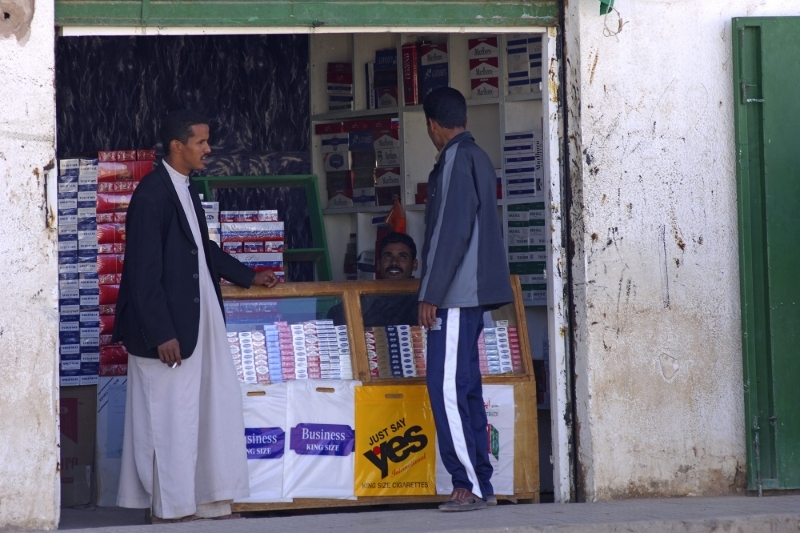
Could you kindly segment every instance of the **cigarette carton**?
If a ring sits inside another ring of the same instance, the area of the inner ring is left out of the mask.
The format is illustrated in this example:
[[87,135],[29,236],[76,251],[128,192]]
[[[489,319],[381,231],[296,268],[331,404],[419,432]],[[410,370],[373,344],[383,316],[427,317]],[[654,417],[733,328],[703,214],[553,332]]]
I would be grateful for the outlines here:
[[375,187],[398,187],[401,185],[400,178],[400,167],[387,167],[385,168],[378,168],[375,172]]
[[221,223],[221,232],[222,242],[267,241],[284,241],[284,222],[235,222],[233,223]]
[[394,200],[395,196],[399,197],[401,193],[401,186],[385,186],[375,188],[376,194],[377,205],[382,206],[389,206],[394,204]]
[[376,206],[376,197],[375,188],[364,188],[360,189],[353,189],[353,206],[365,207]]
[[393,108],[398,106],[398,88],[396,86],[392,87],[376,88],[376,108],[382,109],[385,108]]
[[490,98],[499,97],[499,80],[496,76],[492,78],[472,79],[471,84],[472,91],[471,92],[472,98]]
[[397,51],[396,47],[391,49],[377,50],[375,52],[375,70],[397,70]]
[[353,207],[353,189],[347,189],[345,190],[328,190],[328,199],[327,208],[340,208]]
[[338,172],[327,172],[326,176],[327,190],[334,190],[353,189],[354,171],[340,171]]
[[352,176],[352,185],[344,188],[350,189],[355,188],[367,188],[375,186],[375,175],[376,169],[372,168],[367,168],[365,169],[354,169]]
[[332,123],[315,124],[315,135],[322,135],[336,133],[341,133],[346,131],[344,127],[342,122],[336,122]]
[[390,149],[375,150],[377,166],[382,168],[389,167],[399,167],[401,159],[401,154],[400,150],[396,148]]
[[399,131],[397,130],[379,130],[371,132],[372,146],[375,150],[382,149],[400,148]]
[[348,147],[350,151],[368,151],[373,150],[373,133],[369,131],[356,131],[348,133]]
[[351,165],[350,152],[335,152],[333,153],[329,153],[323,154],[323,169],[327,172],[345,171],[351,169]]
[[497,36],[492,36],[490,37],[476,38],[468,40],[468,59],[477,59],[489,57],[498,57],[498,40]]
[[401,50],[403,75],[403,83],[404,105],[409,106],[417,105],[420,103],[419,94],[419,43],[409,43],[403,45]]
[[342,123],[344,130],[349,132],[363,130],[397,130],[399,127],[399,120],[396,118],[384,118],[382,119],[365,119],[346,121]]
[[376,152],[370,148],[366,151],[354,152],[350,152],[351,156],[351,167],[354,169],[374,169],[376,165]]
[[333,133],[331,134],[320,135],[321,149],[322,154],[338,152],[347,152],[348,150],[349,137],[347,133]]
[[486,57],[488,58],[473,59],[469,60],[470,76],[471,79],[478,79],[495,77],[499,77],[499,58],[495,57]]

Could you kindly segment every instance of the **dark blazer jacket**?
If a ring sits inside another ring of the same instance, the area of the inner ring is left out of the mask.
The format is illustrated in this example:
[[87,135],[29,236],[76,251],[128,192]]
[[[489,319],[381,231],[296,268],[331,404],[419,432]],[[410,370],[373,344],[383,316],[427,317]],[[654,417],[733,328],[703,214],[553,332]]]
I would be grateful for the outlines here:
[[255,276],[254,271],[220,249],[217,244],[209,240],[208,229],[196,186],[191,179],[189,188],[203,239],[203,250],[198,250],[177,192],[166,169],[163,164],[142,179],[132,196],[126,219],[126,249],[112,341],[117,342],[121,340],[129,352],[137,356],[158,358],[157,346],[175,337],[179,342],[181,358],[188,358],[194,351],[198,336],[200,312],[200,296],[197,254],[204,253],[216,291],[218,303],[222,309],[222,299],[219,284],[219,276],[240,286],[249,287]]

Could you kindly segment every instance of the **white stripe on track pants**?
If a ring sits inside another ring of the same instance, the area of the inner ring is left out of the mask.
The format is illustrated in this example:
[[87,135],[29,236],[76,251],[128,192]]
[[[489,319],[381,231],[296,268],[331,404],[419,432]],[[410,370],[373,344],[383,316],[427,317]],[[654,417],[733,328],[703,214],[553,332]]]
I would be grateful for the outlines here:
[[483,327],[483,309],[479,307],[463,308],[437,309],[437,317],[442,321],[440,330],[428,330],[427,335],[427,384],[436,426],[440,456],[447,470],[451,474],[454,488],[465,488],[484,499],[494,493],[490,480],[493,470],[488,454],[487,420],[483,398],[478,352],[478,339]]

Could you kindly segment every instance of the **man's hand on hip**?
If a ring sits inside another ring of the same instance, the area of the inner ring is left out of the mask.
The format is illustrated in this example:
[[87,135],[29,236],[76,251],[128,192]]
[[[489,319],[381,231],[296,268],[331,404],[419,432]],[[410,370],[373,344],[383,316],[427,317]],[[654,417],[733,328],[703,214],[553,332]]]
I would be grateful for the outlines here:
[[418,325],[427,329],[430,330],[434,328],[436,324],[436,318],[437,306],[423,301],[420,301],[418,307]]
[[177,339],[172,339],[158,346],[159,359],[164,363],[170,366],[176,365],[181,366],[181,358],[179,344]]
[[278,279],[272,271],[266,270],[265,271],[257,272],[253,281],[251,285],[263,285],[269,288],[273,287],[278,283]]

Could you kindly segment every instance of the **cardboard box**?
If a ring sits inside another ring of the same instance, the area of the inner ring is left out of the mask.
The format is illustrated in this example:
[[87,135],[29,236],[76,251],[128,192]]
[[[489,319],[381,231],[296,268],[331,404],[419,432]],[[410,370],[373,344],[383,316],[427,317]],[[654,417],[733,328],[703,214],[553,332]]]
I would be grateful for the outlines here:
[[123,376],[116,377],[100,377],[98,381],[96,418],[97,422],[95,463],[96,467],[96,505],[103,507],[108,506],[116,506],[117,493],[119,482],[122,452],[126,398],[127,378]]
[[60,450],[61,486],[61,507],[90,504],[92,493],[92,467],[95,449],[97,390],[96,386],[77,386],[61,389],[59,411],[61,438]]

